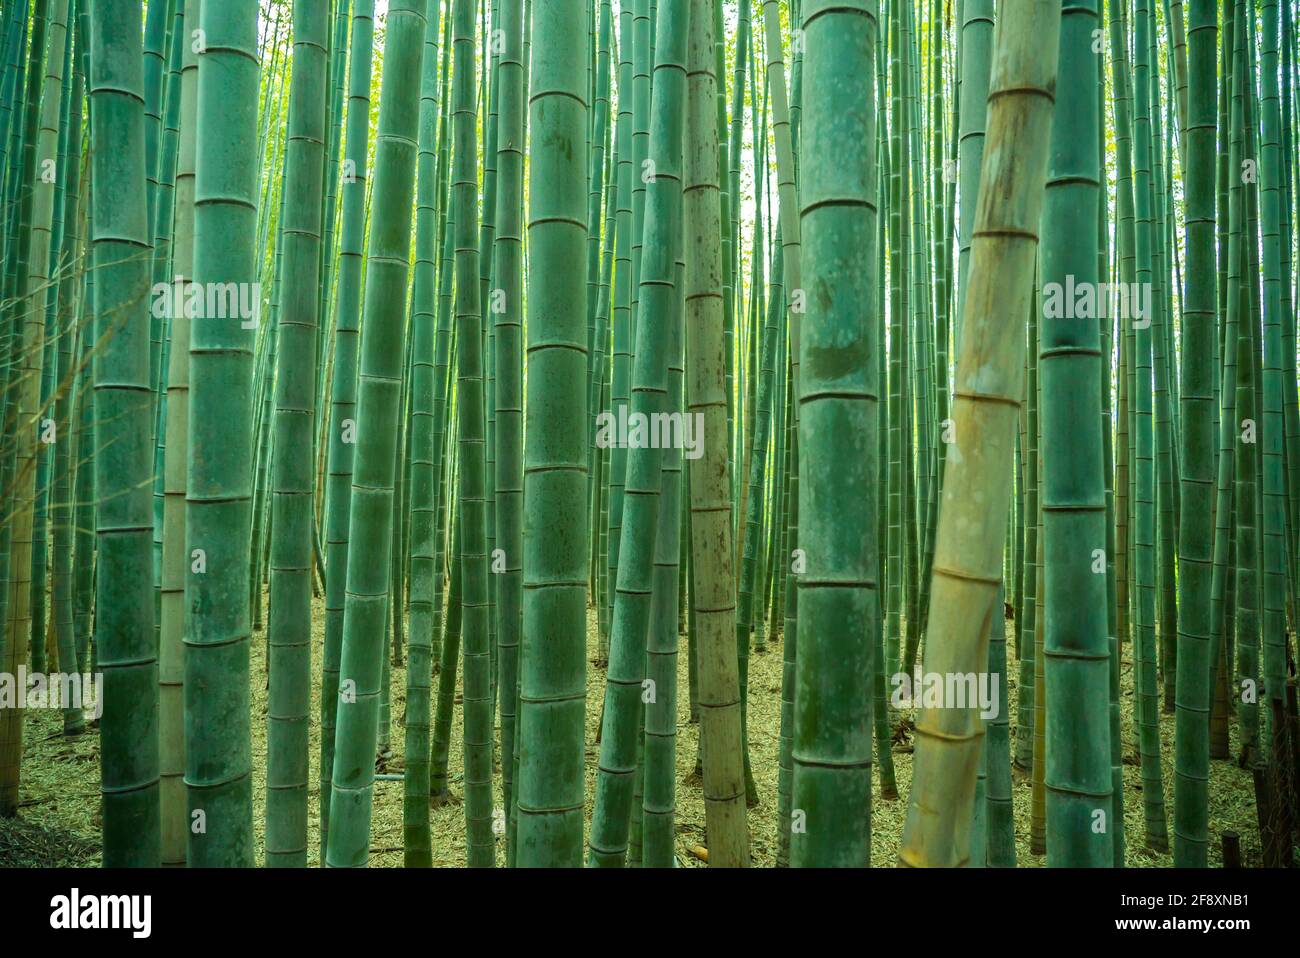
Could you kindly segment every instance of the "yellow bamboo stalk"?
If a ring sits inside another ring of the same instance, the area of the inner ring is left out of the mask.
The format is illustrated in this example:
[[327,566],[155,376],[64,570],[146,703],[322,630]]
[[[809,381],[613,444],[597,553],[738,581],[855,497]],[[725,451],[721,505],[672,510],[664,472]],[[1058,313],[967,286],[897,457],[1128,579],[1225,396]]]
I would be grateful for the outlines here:
[[[1055,94],[1060,8],[1054,0],[1004,0],[991,72],[987,134],[973,238],[969,290],[965,304],[953,406],[954,443],[949,447],[935,549],[929,619],[932,642],[926,642],[924,670],[946,674],[980,673],[986,669],[989,626],[1001,610],[997,608],[1019,407],[1023,389],[1025,336],[1024,318],[1029,312]],[[905,866],[963,866],[969,859],[971,814],[984,727],[975,708],[927,708],[918,715],[912,789],[899,859]]]

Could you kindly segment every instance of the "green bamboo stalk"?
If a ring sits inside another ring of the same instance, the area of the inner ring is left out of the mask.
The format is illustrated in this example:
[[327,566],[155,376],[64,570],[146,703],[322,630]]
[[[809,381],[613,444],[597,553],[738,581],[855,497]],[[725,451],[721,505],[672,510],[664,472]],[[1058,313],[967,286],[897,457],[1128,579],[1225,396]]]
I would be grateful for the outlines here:
[[1143,785],[1143,799],[1147,844],[1158,851],[1167,847],[1159,742],[1159,708],[1156,679],[1155,620],[1155,486],[1152,417],[1152,314],[1154,296],[1150,295],[1153,271],[1152,239],[1153,223],[1151,172],[1150,66],[1149,51],[1150,10],[1148,0],[1138,0],[1135,13],[1134,101],[1135,258],[1139,301],[1148,305],[1132,317],[1131,325],[1135,332],[1136,405],[1136,615],[1138,670],[1138,719]]
[[375,142],[375,205],[370,225],[358,392],[357,438],[349,526],[349,545],[337,724],[326,862],[332,867],[364,866],[368,861],[378,709],[383,669],[393,517],[392,503],[401,385],[403,377],[405,308],[418,131],[419,96],[402,96],[411,76],[420,76],[424,49],[426,0],[396,0],[389,7],[380,120]]
[[[630,388],[631,352],[631,331],[633,216],[633,132],[635,84],[633,77],[633,2],[620,5],[620,35],[623,39],[620,55],[618,89],[619,94],[616,141],[619,151],[616,173],[617,187],[615,236],[614,301],[611,336],[610,413],[616,416],[620,407],[627,405]],[[598,664],[608,664],[609,632],[613,606],[613,593],[609,586],[616,581],[627,452],[624,446],[615,443],[608,450],[608,489],[606,494],[608,518],[601,526],[606,540],[602,574],[606,582],[602,592],[604,626],[601,632]]]
[[95,608],[104,701],[100,728],[105,866],[157,865],[160,859],[157,722],[158,668],[154,644],[150,502],[151,408],[148,355],[141,347],[148,334],[148,235],[141,90],[140,5],[136,0],[93,0],[89,89],[92,114],[92,177],[96,199],[92,240],[96,273],[97,339],[109,339],[95,356],[95,469],[99,502],[96,517],[98,564]]
[[984,863],[989,867],[1015,867],[1016,853],[1012,800],[1009,705],[1005,619],[995,614],[990,637],[988,669],[992,680],[997,683],[998,712],[988,723],[985,742],[987,838]]
[[[1116,167],[1116,229],[1119,282],[1127,284],[1136,282],[1134,254],[1133,131],[1130,85],[1132,81],[1127,54],[1125,5],[1121,7],[1121,0],[1107,0],[1109,45],[1114,95],[1114,127]],[[1132,563],[1131,559],[1133,484],[1132,430],[1130,426],[1134,404],[1132,385],[1133,328],[1131,323],[1121,323],[1119,341],[1120,369],[1117,375],[1119,393],[1116,432],[1116,545],[1115,554],[1118,613],[1118,640],[1121,653],[1130,638]]]
[[524,406],[523,627],[519,666],[517,813],[516,864],[524,868],[581,865],[584,803],[583,740],[586,675],[585,604],[587,432],[574,426],[587,417],[584,260],[586,245],[584,156],[580,147],[588,125],[586,76],[578,46],[587,12],[581,0],[567,0],[533,8],[534,43],[529,116],[535,143],[529,175],[528,235],[531,258],[528,280],[529,323],[527,347],[531,376]]
[[1175,708],[1177,612],[1176,597],[1176,540],[1177,508],[1173,491],[1177,483],[1176,439],[1173,407],[1176,388],[1171,370],[1175,367],[1171,319],[1172,301],[1169,278],[1170,198],[1165,186],[1164,136],[1153,7],[1149,12],[1151,27],[1148,39],[1149,61],[1157,65],[1149,85],[1150,119],[1152,130],[1152,265],[1151,307],[1154,384],[1153,403],[1155,438],[1157,528],[1156,557],[1160,669],[1164,712],[1171,715]]
[[596,41],[596,69],[594,84],[593,114],[590,127],[587,220],[587,343],[589,356],[588,381],[595,378],[595,359],[596,355],[598,290],[600,270],[601,201],[604,190],[605,164],[605,143],[609,122],[611,20],[612,16],[610,0],[600,0]]
[[1101,429],[1100,326],[1094,320],[1100,275],[1095,247],[1080,238],[1096,238],[1101,171],[1096,139],[1100,118],[1095,88],[1101,81],[1101,64],[1091,48],[1100,20],[1095,2],[1085,0],[1062,11],[1060,69],[1072,82],[1058,86],[1043,214],[1042,280],[1046,298],[1040,329],[1043,449],[1044,629],[1044,678],[1052,694],[1046,699],[1046,813],[1048,864],[1069,867],[1106,867],[1112,864],[1110,829],[1124,826],[1109,819],[1111,786],[1109,710],[1099,706],[1109,700],[1110,654],[1107,630],[1104,457]]
[[1215,514],[1214,510],[1213,347],[1215,332],[1214,232],[1215,68],[1215,48],[1218,37],[1215,4],[1206,0],[1190,0],[1190,20],[1187,35],[1189,74],[1185,128],[1187,265],[1182,303],[1181,431],[1182,499],[1179,545],[1179,659],[1175,732],[1174,859],[1178,867],[1206,867],[1208,839],[1209,725],[1213,663],[1210,654],[1213,644],[1212,591]]
[[[190,318],[182,308],[171,315],[165,427],[163,545],[160,605],[160,768],[163,865],[179,866],[186,864],[188,813],[185,791],[184,684],[183,638],[184,632],[186,572],[189,560],[186,548],[186,508],[190,375]],[[182,64],[180,82],[180,131],[176,167],[172,255],[174,263],[174,287],[184,303],[190,294],[194,252],[197,79],[197,53],[188,38],[198,28],[202,0],[184,0],[181,24],[176,28],[182,35]]]
[[[1044,855],[1046,851],[1046,764],[1047,746],[1046,709],[1047,689],[1045,671],[1046,603],[1043,494],[1044,484],[1043,437],[1041,431],[1043,401],[1041,362],[1036,360],[1036,401],[1039,409],[1040,425],[1037,448],[1037,471],[1040,483],[1037,512],[1033,518],[1037,528],[1036,549],[1034,556],[1035,576],[1038,586],[1035,593],[1035,623],[1029,648],[1032,658],[1034,727],[1032,741],[1030,836],[1030,852],[1034,855]],[[1036,287],[1034,304],[1036,333],[1032,348],[1038,356],[1042,337],[1041,298]]]
[[[183,1],[174,5],[168,45],[168,73],[164,111],[165,115],[159,162],[158,199],[151,224],[154,235],[152,273],[155,291],[167,290],[168,272],[172,264],[172,233],[175,216],[175,188],[179,143],[182,60],[189,46],[185,41]],[[155,600],[155,629],[160,651],[160,699],[165,694],[179,702],[179,697],[163,690],[168,687],[168,679],[164,678],[161,648],[165,501],[167,401],[168,380],[171,367],[171,341],[176,317],[165,315],[158,385],[159,396],[156,411],[153,475],[153,541]],[[169,758],[168,785],[176,799],[182,798],[183,759],[174,755]],[[183,854],[183,831],[171,836],[172,852]],[[182,723],[174,720],[171,729],[173,742],[181,739]],[[173,717],[179,713],[173,708]]]
[[[95,519],[95,469],[91,452],[94,448],[93,405],[89,384],[94,380],[91,347],[94,325],[94,270],[82,268],[80,275],[81,293],[79,307],[77,341],[79,376],[77,382],[77,400],[74,461],[76,468],[73,490],[76,506],[72,515],[75,528],[73,574],[74,636],[78,672],[89,671],[92,656],[91,625],[94,587]],[[90,3],[82,1],[78,9],[79,71],[88,79],[90,52]],[[81,227],[85,240],[82,263],[89,262],[90,233],[93,227],[93,193],[88,157],[82,175],[87,185]]]
[[448,591],[448,608],[445,633],[442,639],[437,703],[434,722],[430,780],[431,805],[441,806],[451,799],[448,781],[448,773],[451,727],[461,642],[461,589],[462,573],[459,561],[461,528],[459,517],[454,510],[448,509],[448,521],[452,524],[451,567]]
[[[891,4],[889,9],[888,50],[890,65],[890,97],[888,227],[889,336],[888,341],[888,422],[887,547],[885,606],[885,667],[887,678],[899,674],[902,657],[900,629],[903,608],[904,576],[903,514],[904,400],[903,381],[906,302],[903,220],[905,206],[903,140],[900,16],[899,5]],[[891,708],[891,725],[895,714]]]
[[416,220],[416,256],[411,307],[413,315],[412,345],[410,486],[411,496],[410,564],[411,578],[404,745],[405,767],[403,796],[404,860],[407,867],[432,867],[431,829],[429,820],[431,723],[430,699],[433,670],[434,591],[436,548],[437,486],[434,415],[437,335],[435,262],[438,226],[437,125],[440,112],[439,67],[440,7],[431,7],[425,33],[419,126],[418,201]]
[[[250,623],[248,565],[252,495],[252,405],[256,316],[196,317],[190,328],[190,410],[226,408],[239,412],[221,416],[192,415],[189,422],[186,491],[186,549],[190,563],[185,585],[185,778],[189,799],[188,863],[193,866],[251,865],[253,859],[249,671]],[[193,281],[206,300],[226,283],[260,300],[253,243],[256,231],[258,157],[253,149],[257,119],[257,3],[204,3],[200,12],[197,77],[194,254]]]
[[478,237],[478,168],[474,87],[475,73],[473,12],[468,0],[455,0],[452,15],[453,49],[452,87],[453,139],[452,201],[455,208],[455,315],[458,342],[457,373],[460,467],[459,513],[462,526],[462,630],[466,824],[470,866],[492,866],[494,857],[491,828],[491,657],[488,624],[488,574],[485,465],[483,334],[479,300],[480,288]]
[[1034,762],[1033,750],[1038,723],[1036,717],[1037,694],[1035,640],[1040,604],[1039,595],[1043,587],[1039,558],[1040,522],[1040,409],[1038,384],[1038,357],[1037,340],[1039,329],[1038,309],[1036,303],[1028,318],[1027,338],[1029,349],[1026,359],[1025,389],[1022,402],[1024,427],[1025,483],[1021,506],[1024,513],[1022,616],[1017,620],[1018,684],[1017,732],[1014,765],[1025,773],[1032,773]]
[[1260,143],[1260,207],[1263,278],[1262,470],[1263,523],[1260,530],[1263,543],[1262,594],[1263,691],[1270,709],[1273,753],[1269,760],[1276,765],[1294,760],[1286,754],[1288,738],[1285,711],[1287,673],[1286,602],[1286,528],[1283,447],[1282,328],[1282,274],[1280,240],[1282,215],[1280,139],[1281,125],[1278,79],[1278,0],[1264,0],[1261,24],[1261,91],[1259,99],[1262,128]]
[[269,629],[266,830],[266,865],[302,868],[307,860],[308,745],[311,665],[311,595],[314,476],[313,438],[315,421],[316,343],[320,301],[319,280],[328,62],[328,11],[322,4],[299,0],[293,7],[293,67],[286,158],[285,206],[283,212],[284,274],[279,311],[271,517],[276,534],[271,539]]
[[[873,716],[871,700],[854,691],[872,687],[878,577],[874,500],[845,493],[865,487],[876,475],[878,383],[876,325],[871,317],[880,300],[874,274],[876,223],[875,52],[877,24],[875,3],[862,0],[850,6],[810,1],[804,13],[808,80],[806,150],[801,213],[806,232],[810,308],[802,347],[807,371],[798,388],[802,407],[799,515],[809,563],[799,577],[800,605],[793,750],[794,764],[791,861],[795,866],[869,865],[871,828],[870,806]],[[845,468],[844,443],[858,452]],[[846,117],[844,103],[856,105]]]
[[498,685],[501,701],[501,759],[504,808],[511,808],[514,797],[514,765],[517,731],[517,694],[522,617],[523,519],[523,252],[524,91],[525,69],[523,58],[524,23],[521,0],[502,0],[500,15],[504,37],[498,68],[497,205],[493,271],[502,294],[502,309],[494,311],[496,375],[494,392],[496,421],[496,544],[504,553],[504,569],[498,585]]
[[[62,17],[62,26],[56,16],[51,17],[37,146],[41,172],[37,182],[32,224],[34,248],[25,279],[27,310],[43,317],[38,396],[36,406],[40,440],[35,446],[35,476],[29,570],[30,661],[33,672],[47,672],[46,651],[53,629],[47,626],[46,605],[49,566],[50,474],[53,457],[49,446],[58,444],[58,420],[45,418],[54,405],[58,358],[55,351],[58,344],[57,319],[58,263],[63,230],[64,182],[67,171],[65,134],[71,82],[71,32],[66,28],[67,18],[56,6],[51,12]],[[33,273],[40,269],[46,278],[33,285]]]
[[[1258,647],[1259,643],[1258,528],[1255,520],[1256,496],[1254,443],[1259,439],[1256,430],[1252,320],[1249,299],[1250,275],[1246,245],[1255,238],[1245,207],[1249,207],[1248,188],[1241,189],[1241,221],[1240,259],[1229,295],[1229,312],[1236,311],[1237,337],[1227,346],[1236,353],[1236,441],[1241,444],[1234,457],[1235,479],[1234,601],[1228,601],[1226,607],[1233,611],[1237,667],[1239,746],[1239,762],[1246,768],[1254,768],[1260,757],[1258,694],[1259,678]],[[1241,116],[1241,90],[1247,75],[1244,68],[1234,67],[1234,114]],[[1245,34],[1241,13],[1237,15],[1236,34]],[[1243,44],[1239,42],[1233,60],[1244,60]],[[1248,144],[1243,144],[1241,156],[1249,155]]]
[[[787,94],[778,7],[774,0],[764,0],[764,18],[766,55],[765,92],[772,106],[772,133],[776,148],[779,215],[776,243],[781,255],[772,272],[772,302],[767,315],[769,325],[777,318],[773,313],[780,303],[789,317],[791,376],[797,391],[799,367],[799,328],[806,305],[800,270],[800,229],[795,185],[797,177],[794,155],[795,136]],[[742,496],[743,527],[740,536],[741,565],[738,592],[737,627],[740,652],[740,678],[747,800],[756,805],[758,798],[751,769],[747,727],[748,656],[752,596],[755,589],[754,557],[762,558],[762,501],[766,493],[767,420],[771,413],[771,348],[766,329],[755,346],[760,373],[749,381],[758,380],[757,395],[752,407],[757,418],[752,441],[747,444],[746,490]],[[762,651],[762,599],[760,590],[757,645]],[[797,430],[800,408],[796,405],[794,416]],[[792,452],[797,461],[797,446]]]
[[[1228,663],[1233,661],[1230,642],[1235,632],[1236,615],[1228,613],[1234,604],[1236,531],[1233,526],[1237,446],[1241,428],[1236,414],[1237,380],[1237,340],[1239,336],[1240,297],[1238,293],[1243,235],[1240,165],[1241,151],[1241,126],[1229,124],[1230,106],[1231,61],[1235,28],[1231,7],[1226,7],[1223,15],[1218,126],[1222,137],[1219,154],[1221,161],[1216,172],[1216,246],[1219,251],[1218,304],[1221,364],[1215,520],[1214,563],[1211,592],[1211,625],[1213,629],[1210,654],[1215,703],[1212,725],[1211,752],[1217,757],[1228,758]],[[1224,692],[1220,709],[1220,691]]]
[[[623,350],[619,350],[618,317],[616,313],[613,382],[613,414],[618,417],[621,408],[631,408],[632,363],[640,304],[640,280],[643,251],[647,166],[650,144],[651,75],[654,64],[651,54],[649,0],[631,0],[631,85],[620,84],[620,91],[629,90],[632,103],[631,122],[631,208],[630,227],[625,232],[629,239],[627,307]],[[607,615],[612,627],[622,546],[628,453],[623,444],[613,444],[611,455],[611,507],[608,537],[608,581],[616,586],[609,590]]]
[[[662,449],[652,448],[647,436],[635,443],[629,425],[629,446],[623,521],[601,736],[601,748],[587,864],[600,867],[622,866],[628,853],[628,832],[641,723],[646,639],[651,607],[654,548],[661,491]],[[686,0],[667,0],[659,6],[655,69],[650,112],[650,143],[642,179],[646,182],[645,217],[632,386],[631,417],[642,416],[647,427],[666,411],[670,323],[676,300],[674,273],[680,237],[682,190],[682,145],[685,121],[687,28],[691,13]]]
[[[486,114],[482,123],[482,202],[479,229],[480,321],[484,346],[482,351],[484,430],[484,552],[489,570],[496,555],[496,493],[495,489],[496,455],[496,407],[495,396],[496,346],[495,323],[491,321],[492,292],[493,242],[496,232],[498,127],[499,123],[499,90],[497,66],[500,58],[499,0],[492,0],[484,8],[485,18],[490,8],[490,20],[484,19],[484,35],[489,38],[483,58],[483,92]],[[498,650],[498,576],[489,572],[485,584],[485,606],[488,659],[488,739],[492,738],[497,697]],[[493,750],[489,740],[488,753]]]
[[[781,279],[785,250],[782,241],[783,224],[777,227],[771,274],[773,278],[767,303],[761,313],[767,318],[755,335],[759,343],[757,364],[751,368],[751,377],[757,381],[752,439],[747,450],[748,473],[744,506],[745,517],[741,540],[740,573],[737,591],[736,636],[739,653],[739,673],[741,697],[742,734],[746,744],[746,779],[747,801],[757,804],[757,795],[748,758],[747,704],[750,635],[754,627],[753,614],[758,562],[762,548],[763,509],[766,491],[769,442],[778,318],[784,299],[784,286]],[[759,605],[761,619],[762,600],[760,596]]]
[[340,664],[348,562],[352,480],[356,445],[357,374],[368,174],[371,84],[374,27],[373,0],[352,0],[346,149],[344,163],[334,349],[334,373],[331,385],[328,464],[325,509],[326,586],[325,607],[325,637],[322,660],[320,784],[319,789],[321,846],[327,849],[332,774],[335,748]]
[[[681,520],[682,450],[679,444],[664,449],[652,575],[653,579],[646,647],[646,679],[642,696],[644,702],[642,863],[644,867],[673,867],[676,834],[674,826],[676,772],[678,603]],[[668,318],[667,347],[667,394],[663,410],[670,415],[682,413],[683,360],[684,252],[679,244],[674,283],[675,304]],[[687,75],[713,67],[715,54],[707,32],[690,31],[687,44]],[[632,808],[633,823],[639,818],[636,803]]]
[[[76,376],[74,361],[79,303],[81,254],[84,237],[81,202],[83,137],[82,123],[85,80],[80,58],[89,37],[81,36],[70,16],[68,28],[70,74],[63,129],[64,144],[60,163],[65,200],[57,285],[50,290],[57,309],[58,360],[57,381],[59,390],[54,413],[58,438],[55,449],[53,503],[53,563],[52,586],[59,671],[68,675],[78,671],[74,627],[73,596],[73,568],[74,502],[72,498],[75,435],[72,425]],[[64,735],[80,735],[85,729],[83,702],[64,702]],[[70,6],[71,14],[78,14],[82,0]]]
[[[144,105],[144,149],[146,177],[147,227],[150,247],[154,245],[156,217],[160,190],[160,147],[162,139],[162,119],[164,92],[163,77],[165,72],[167,51],[167,34],[176,0],[152,0],[145,8],[143,61]],[[155,409],[162,394],[163,342],[166,334],[164,317],[151,314],[150,333],[150,386],[154,393],[152,404]],[[157,417],[150,425],[150,434],[153,439]]]
[[[349,49],[350,17],[350,0],[338,0],[334,5],[334,27],[330,43],[329,120],[326,156],[324,231],[321,253],[321,303],[319,315],[327,318],[333,316],[333,295],[335,287],[335,238],[340,180],[344,109],[346,98],[346,70]],[[320,432],[328,425],[329,405],[323,402],[318,405],[317,416],[318,471],[317,510],[322,508],[320,497],[324,491],[324,474],[329,445],[321,442]],[[321,363],[319,391],[322,396],[328,395],[332,388],[327,373],[333,369],[329,361]],[[336,335],[337,327],[332,327],[329,334]]]
[[[730,299],[724,300],[724,320],[726,374],[726,390],[730,459],[729,472],[734,478],[737,474],[735,452],[739,438],[737,431],[735,386],[736,326],[737,303],[743,302],[743,270],[741,260],[741,229],[740,174],[743,131],[746,72],[752,44],[751,33],[752,3],[738,3],[738,19],[733,70],[732,99],[728,148],[729,170],[720,168],[719,173],[727,176],[727,192],[731,198],[729,220],[722,223],[730,241],[731,263],[724,263],[724,282],[728,271],[732,274]],[[724,74],[718,73],[718,88],[725,86]]]

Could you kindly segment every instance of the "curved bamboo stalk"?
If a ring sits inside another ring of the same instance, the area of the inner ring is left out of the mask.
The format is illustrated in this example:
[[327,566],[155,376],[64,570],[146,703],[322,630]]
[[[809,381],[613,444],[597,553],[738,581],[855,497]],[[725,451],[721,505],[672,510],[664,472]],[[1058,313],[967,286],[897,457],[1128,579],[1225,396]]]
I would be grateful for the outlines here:
[[[1058,44],[1044,40],[1058,35],[1061,6],[1047,0],[1006,0],[992,65],[985,158],[972,247],[971,280],[963,321],[963,347],[959,355],[953,411],[955,443],[950,447],[937,536],[929,622],[947,641],[926,647],[924,670],[946,674],[979,673],[987,662],[987,634],[1001,580],[1001,555],[1010,495],[1012,447],[1022,384],[1024,339],[1018,320],[1029,310],[1055,88]],[[974,708],[924,709],[917,720],[913,781],[899,862],[913,866],[961,866],[969,856],[970,813],[983,728]]]

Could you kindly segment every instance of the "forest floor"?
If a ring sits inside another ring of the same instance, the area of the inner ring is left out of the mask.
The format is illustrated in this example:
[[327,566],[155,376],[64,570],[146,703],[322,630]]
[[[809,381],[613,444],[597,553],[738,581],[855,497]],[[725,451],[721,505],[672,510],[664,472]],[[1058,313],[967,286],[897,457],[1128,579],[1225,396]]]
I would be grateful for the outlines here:
[[[0,822],[0,866],[96,866],[100,864],[99,737],[93,728],[80,737],[64,739],[59,710],[27,710],[19,819]],[[750,657],[748,718],[752,769],[760,803],[749,810],[753,865],[774,866],[777,843],[776,816],[782,646],[778,638]],[[1210,866],[1221,866],[1220,834],[1227,829],[1240,833],[1243,865],[1262,864],[1251,773],[1230,762],[1212,761],[1209,800]],[[702,788],[694,770],[698,748],[698,725],[689,721],[686,655],[679,655],[678,782],[676,820],[678,864],[687,867],[704,866],[691,851],[706,844]],[[1127,647],[1122,673],[1126,845],[1129,867],[1171,867],[1171,853],[1148,850],[1143,837],[1144,817],[1132,713],[1133,675]],[[434,866],[465,866],[466,840],[460,796],[463,789],[460,707],[454,711],[449,773],[453,801],[432,811]],[[911,740],[905,733],[894,742],[894,761],[900,798],[884,802],[875,788],[872,803],[873,865],[892,866],[896,860],[911,781]],[[256,862],[263,861],[266,752],[265,632],[258,629],[252,642],[252,736]],[[400,781],[375,782],[370,865],[402,867],[402,786]],[[320,659],[324,622],[323,599],[316,599],[309,799],[309,863],[315,867],[320,861],[318,807]],[[586,745],[588,818],[590,822],[599,749],[597,736],[604,691],[604,669],[589,665]],[[1019,866],[1043,866],[1045,858],[1029,853],[1031,790],[1029,780],[1016,771],[1012,785]],[[392,758],[384,763],[383,771],[402,771],[405,667],[393,667],[391,675]],[[1172,840],[1174,715],[1161,714],[1162,772],[1167,816]],[[1015,746],[1016,669],[1009,674],[1013,755]],[[588,644],[594,659],[597,645],[594,611],[588,611]],[[495,779],[496,807],[502,806],[499,763]],[[1013,624],[1007,623],[1009,657],[1013,657]],[[499,836],[497,863],[504,864],[504,836]],[[1234,754],[1237,740],[1235,721],[1231,731]]]

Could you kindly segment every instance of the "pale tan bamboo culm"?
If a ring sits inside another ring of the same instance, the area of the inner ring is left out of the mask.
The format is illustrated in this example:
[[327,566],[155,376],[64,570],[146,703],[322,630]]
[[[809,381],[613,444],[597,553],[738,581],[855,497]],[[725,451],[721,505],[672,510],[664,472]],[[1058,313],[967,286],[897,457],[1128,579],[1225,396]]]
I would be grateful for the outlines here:
[[714,23],[711,0],[692,0],[688,46],[688,105],[683,194],[686,253],[685,288],[688,369],[686,373],[689,412],[704,415],[704,455],[690,463],[690,482],[694,579],[690,592],[695,607],[704,792],[709,865],[742,868],[749,864],[735,621],[734,566],[731,520],[721,262],[718,145],[714,65]]
[[[949,446],[936,541],[924,668],[927,673],[979,673],[987,670],[988,636],[1002,577],[1003,547],[1011,493],[1015,435],[1023,389],[1026,326],[1031,300],[1057,73],[1060,5],[1052,0],[1004,0],[999,16],[988,98],[988,123],[972,249],[969,292],[965,304],[953,402],[954,442]],[[967,864],[972,806],[984,727],[975,709],[926,709],[918,715],[912,786],[899,861],[906,866],[961,866]]]

